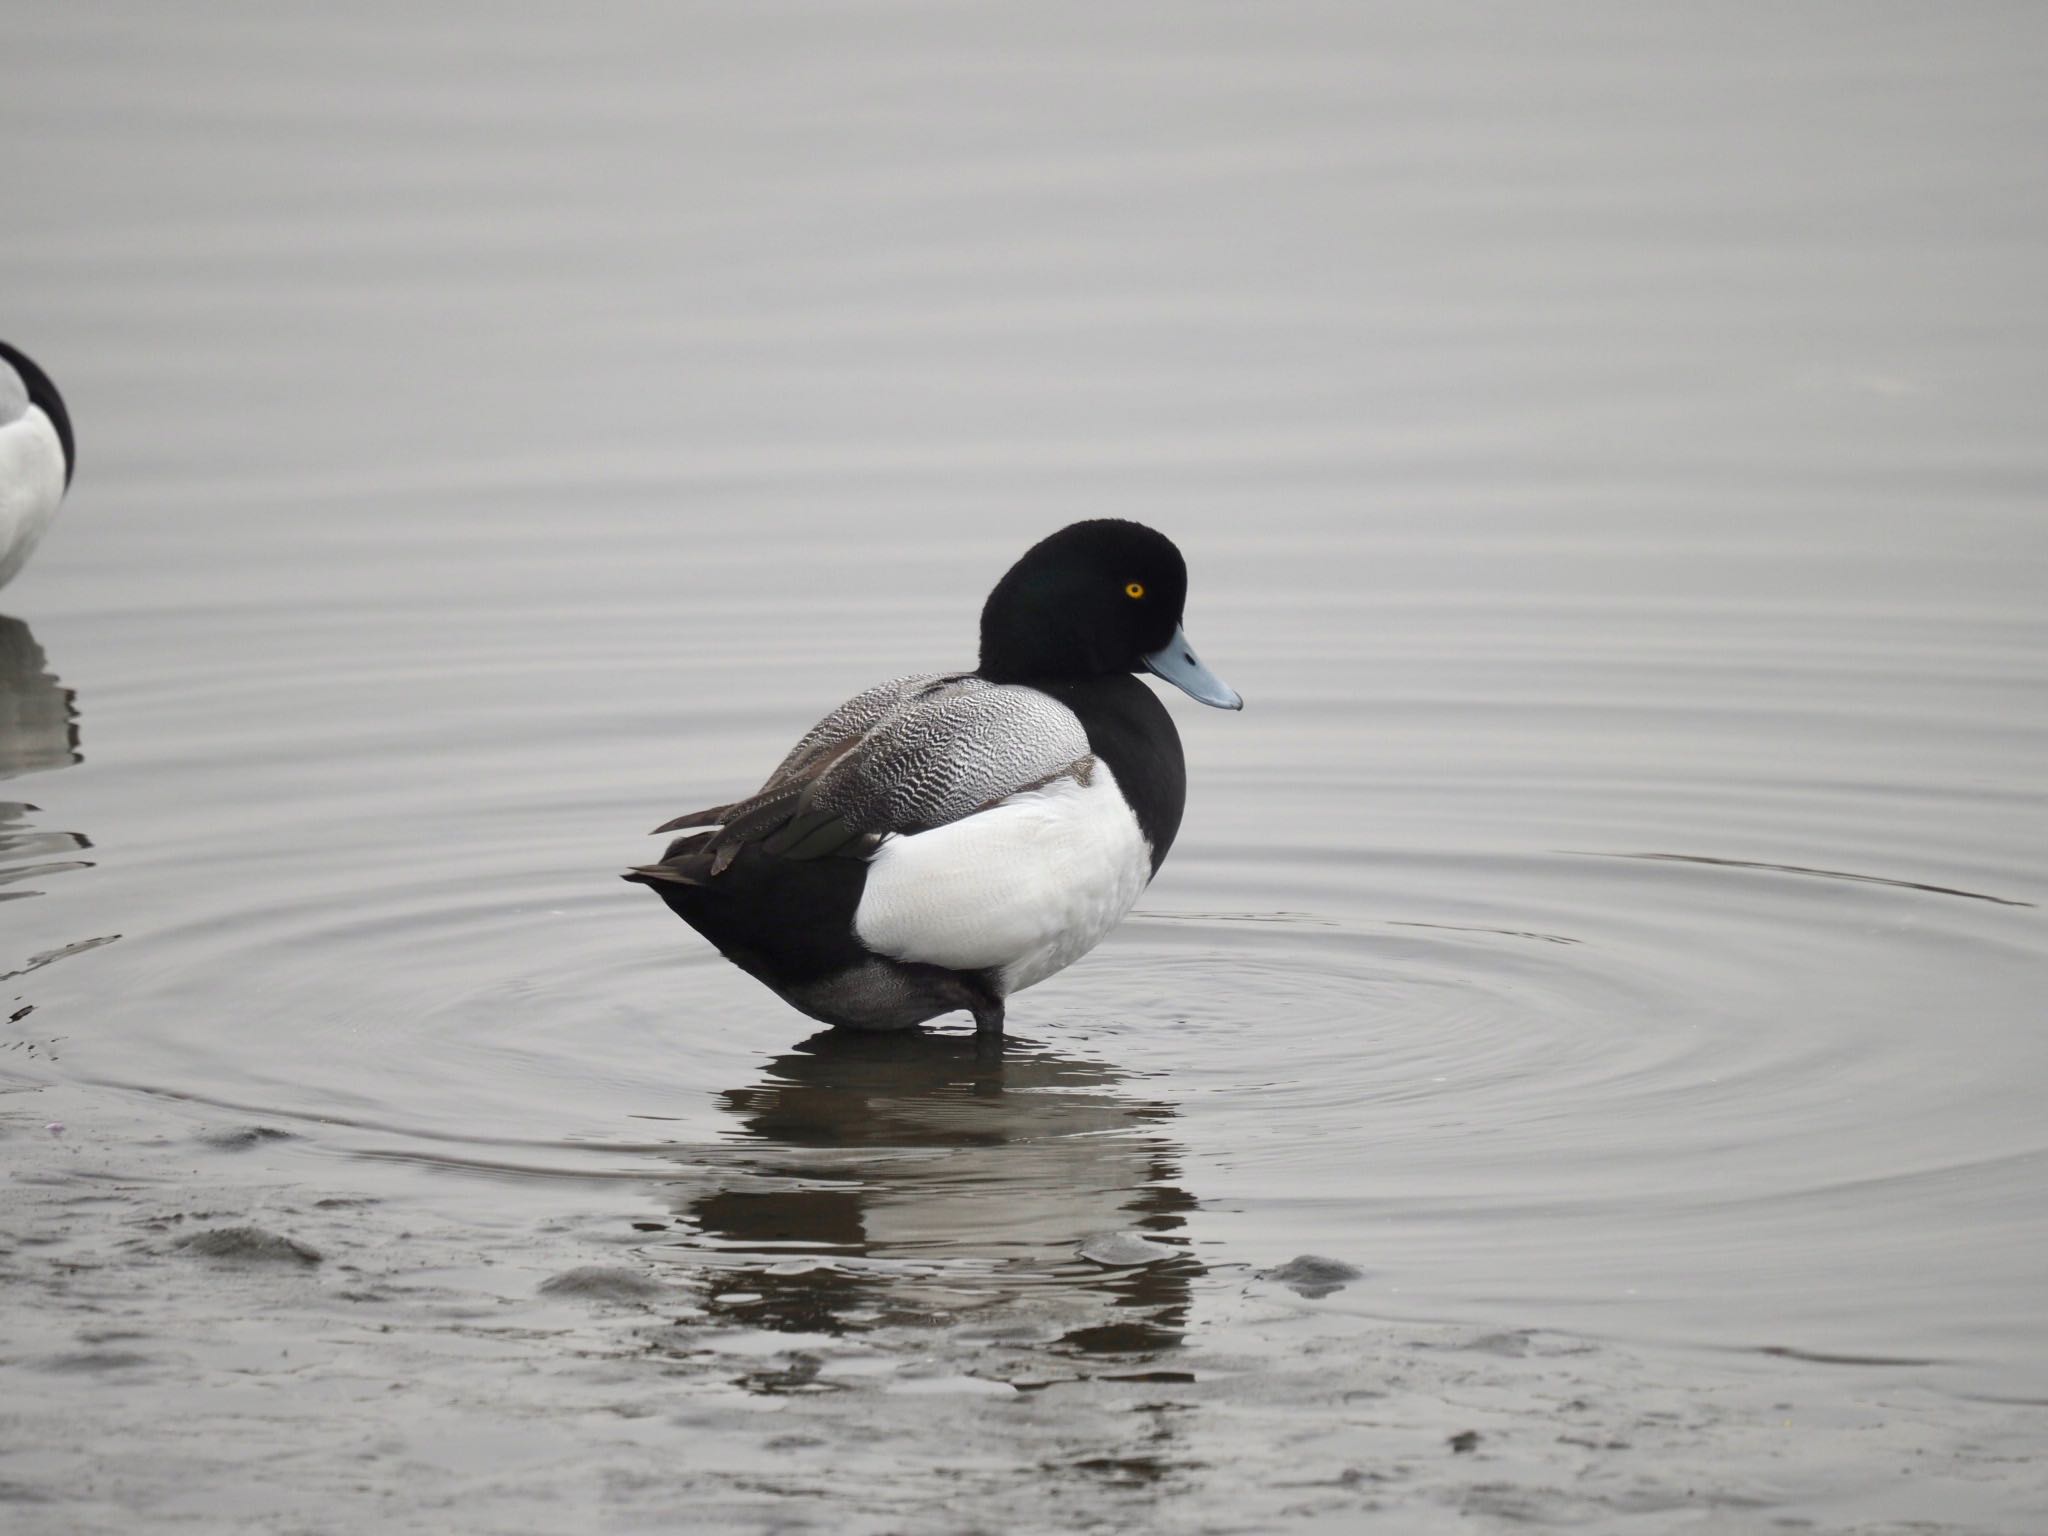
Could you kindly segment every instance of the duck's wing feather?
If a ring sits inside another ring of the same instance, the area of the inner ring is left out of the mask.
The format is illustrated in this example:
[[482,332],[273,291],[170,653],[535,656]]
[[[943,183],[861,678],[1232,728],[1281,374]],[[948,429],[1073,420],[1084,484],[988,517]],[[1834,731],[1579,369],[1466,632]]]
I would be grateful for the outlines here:
[[904,702],[942,686],[961,682],[972,673],[909,674],[874,686],[854,696],[824,717],[799,741],[770,776],[764,790],[803,776],[852,742],[864,736]]
[[805,846],[837,822],[847,837],[919,832],[957,821],[1019,792],[1044,785],[1065,774],[1084,772],[1090,761],[1088,740],[1078,718],[1064,704],[1033,688],[989,683],[972,675],[942,679],[910,694],[843,752],[821,754],[784,825],[761,837],[770,853],[802,858],[833,850]]
[[758,793],[744,800],[677,818],[657,831],[717,826],[715,835],[686,839],[671,850],[717,874],[749,843],[779,857],[799,859],[868,851],[886,835],[925,831],[960,819],[1013,795],[1069,775],[1085,777],[1093,766],[1086,734],[1072,710],[1037,689],[991,683],[971,674],[939,674],[900,679],[867,691],[834,710],[801,740]]
[[746,812],[760,810],[786,787],[800,788],[826,763],[857,742],[906,699],[931,686],[954,681],[966,674],[913,674],[875,685],[841,704],[813,726],[780,763],[760,789],[738,801],[684,813],[653,829],[654,835],[691,828],[722,826]]

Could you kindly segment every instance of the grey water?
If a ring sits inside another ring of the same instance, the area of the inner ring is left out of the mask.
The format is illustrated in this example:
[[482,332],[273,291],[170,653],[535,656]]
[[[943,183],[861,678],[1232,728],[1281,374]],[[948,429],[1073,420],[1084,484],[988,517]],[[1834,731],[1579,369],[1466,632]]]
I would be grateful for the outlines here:
[[[198,1189],[223,1221],[318,1188],[329,1257],[375,1240],[446,1277],[489,1261],[527,1297],[585,1246],[650,1283],[734,1393],[691,1433],[725,1435],[796,1398],[852,1488],[833,1528],[948,1528],[859,1429],[887,1383],[1105,1403],[1124,1378],[1236,1437],[1116,1457],[1060,1518],[1252,1529],[1397,1511],[1396,1530],[1680,1519],[1692,1505],[1562,1492],[1543,1384],[1433,1376],[1430,1414],[1493,1413],[1477,1456],[1381,1469],[1271,1507],[1217,1489],[1272,1479],[1302,1421],[1243,1409],[1327,1352],[1355,1395],[1393,1390],[1360,1341],[1444,1337],[1598,1355],[1614,1393],[1714,1424],[1671,1477],[1801,1519],[2023,1530],[2046,1502],[2034,1463],[2010,1455],[1915,1504],[1891,1442],[1790,1487],[1712,1406],[1728,1371],[1841,1427],[1881,1394],[1928,1431],[2039,1437],[2048,1371],[2048,98],[2038,88],[2048,19],[2032,8],[840,7],[259,7],[18,7],[1,62],[0,330],[53,372],[78,424],[79,474],[61,521],[0,612],[0,1077],[14,1167],[57,1146]],[[750,789],[817,715],[873,680],[971,661],[979,601],[1010,558],[1060,523],[1105,514],[1162,527],[1190,558],[1189,634],[1248,703],[1233,717],[1173,699],[1192,779],[1181,839],[1133,918],[1091,957],[1012,1003],[1009,1054],[977,1058],[959,1020],[920,1040],[823,1037],[616,876],[669,814]],[[17,1414],[0,1465],[28,1520],[119,1523]],[[55,1414],[115,1464],[165,1426],[119,1419],[94,1379],[44,1376]],[[751,1449],[732,1529],[827,1516]],[[1458,1476],[1521,1433],[1541,1486],[1518,1506]],[[177,1337],[179,1296],[143,1283],[115,1309],[146,1339]],[[465,1356],[459,1396],[506,1395],[543,1428],[545,1393]],[[69,1314],[18,1285],[11,1307],[60,1350]],[[153,1378],[167,1403],[233,1368],[209,1355]],[[664,1475],[739,1499],[678,1435]],[[264,1521],[285,1507],[201,1500],[161,1518]],[[1301,1292],[1272,1275],[1307,1254],[1356,1276]],[[978,1474],[1015,1492],[1054,1475],[1025,1463]],[[580,1351],[634,1324],[556,1323]],[[1337,1403],[1314,1431],[1380,1434]],[[318,1460],[312,1418],[284,1449]]]

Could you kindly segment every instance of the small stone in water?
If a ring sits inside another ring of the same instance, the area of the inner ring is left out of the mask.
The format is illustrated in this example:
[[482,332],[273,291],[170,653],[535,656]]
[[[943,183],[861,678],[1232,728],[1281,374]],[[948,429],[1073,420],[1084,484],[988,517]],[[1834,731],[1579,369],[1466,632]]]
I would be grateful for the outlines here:
[[204,1144],[217,1150],[230,1151],[242,1151],[276,1140],[292,1139],[291,1133],[269,1126],[244,1126],[223,1130],[207,1131],[197,1138]]
[[1274,1268],[1259,1272],[1259,1278],[1280,1282],[1306,1299],[1318,1299],[1342,1288],[1350,1282],[1363,1277],[1363,1271],[1343,1261],[1321,1256],[1305,1254]]
[[254,1226],[236,1226],[196,1232],[180,1240],[173,1246],[192,1254],[227,1261],[247,1263],[282,1263],[298,1265],[316,1265],[322,1261],[322,1254],[310,1245]]
[[1081,1258],[1112,1268],[1134,1267],[1177,1256],[1180,1250],[1147,1238],[1136,1232],[1125,1231],[1096,1234],[1084,1240],[1078,1251]]
[[616,1266],[586,1266],[559,1273],[542,1282],[540,1291],[547,1294],[573,1296],[601,1302],[626,1303],[646,1301],[669,1293],[669,1288],[635,1270]]

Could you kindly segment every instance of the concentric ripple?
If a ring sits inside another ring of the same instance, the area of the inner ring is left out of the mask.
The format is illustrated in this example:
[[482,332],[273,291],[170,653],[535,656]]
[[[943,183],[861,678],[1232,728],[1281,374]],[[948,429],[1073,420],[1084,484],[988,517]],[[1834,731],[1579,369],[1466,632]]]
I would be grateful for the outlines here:
[[[2048,650],[2039,626],[1994,603],[1955,615],[1861,601],[1795,614],[1762,598],[1649,606],[1592,592],[1571,551],[1473,568],[1470,590],[1424,599],[1391,584],[1365,614],[1293,547],[1192,518],[1181,536],[1230,577],[1190,621],[1251,704],[1242,717],[1181,710],[1193,795],[1177,847],[1139,912],[1093,956],[1011,1005],[1020,1047],[992,1067],[956,1035],[880,1043],[825,1040],[616,875],[666,814],[745,786],[824,705],[872,678],[954,656],[989,549],[928,526],[915,569],[946,601],[913,623],[875,595],[903,578],[888,550],[837,546],[835,580],[805,575],[800,614],[736,598],[808,524],[740,536],[689,571],[659,561],[659,526],[625,523],[606,601],[532,603],[527,566],[458,573],[460,549],[423,552],[409,602],[377,608],[375,561],[339,558],[314,588],[282,562],[263,602],[181,621],[182,649],[141,644],[165,620],[106,614],[107,643],[141,659],[89,695],[118,748],[64,775],[60,821],[95,827],[94,862],[31,902],[23,958],[124,935],[16,982],[66,1039],[63,1061],[17,1063],[184,1097],[294,1126],[309,1148],[442,1175],[625,1190],[633,1242],[695,1276],[734,1318],[802,1331],[967,1313],[1112,1351],[1176,1338],[1208,1287],[1313,1252],[1364,1275],[1318,1305],[1977,1368],[2033,1339],[2048,1201],[2048,1038],[2035,1027],[2044,957],[2043,723],[2021,706]],[[1733,591],[1756,552],[1738,538],[1714,553]]]

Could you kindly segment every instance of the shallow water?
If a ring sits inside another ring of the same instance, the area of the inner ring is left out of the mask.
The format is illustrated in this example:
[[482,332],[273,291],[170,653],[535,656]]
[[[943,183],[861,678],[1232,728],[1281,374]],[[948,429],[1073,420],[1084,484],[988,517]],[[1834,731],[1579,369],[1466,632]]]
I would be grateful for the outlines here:
[[[59,529],[0,604],[1,764],[0,915],[9,1084],[101,1109],[111,1142],[273,1128],[251,1160],[189,1144],[216,1209],[248,1174],[398,1211],[426,1264],[570,1267],[570,1232],[686,1296],[696,1342],[763,1402],[857,1378],[1005,1391],[1109,1369],[1168,1382],[1182,1357],[1237,1351],[1246,1403],[1325,1351],[1400,1328],[1567,1341],[1708,1401],[1729,1369],[1849,1413],[1879,1381],[1944,1421],[2037,1435],[2047,1381],[2048,610],[2048,238],[2038,17],[1819,9],[1733,24],[1617,8],[1546,29],[1529,17],[1196,7],[1118,12],[753,9],[580,28],[552,11],[306,16],[185,7],[26,15],[0,64],[0,124],[43,154],[6,167],[5,328],[64,384],[80,429],[80,477]],[[1024,543],[1073,516],[1108,514],[1165,527],[1191,559],[1190,635],[1249,705],[1232,717],[1175,698],[1193,784],[1181,840],[1134,918],[1084,963],[1012,1002],[1012,1050],[990,1063],[966,1041],[823,1038],[614,874],[649,851],[643,828],[749,787],[827,706],[879,677],[968,662],[981,594]],[[1680,1470],[1799,1516],[2024,1529],[2034,1469],[2009,1459],[1983,1504],[1843,1503],[1859,1463],[1792,1495],[1719,1442]],[[1299,1423],[1253,1420],[1236,1452],[1113,1458],[1112,1484],[1269,1470]],[[1579,1526],[1629,1506],[1490,1507],[1436,1488],[1432,1509]],[[1360,1272],[1303,1311],[1273,1268],[1306,1253]],[[1309,1320],[1261,1355],[1243,1297]]]

